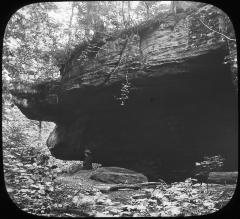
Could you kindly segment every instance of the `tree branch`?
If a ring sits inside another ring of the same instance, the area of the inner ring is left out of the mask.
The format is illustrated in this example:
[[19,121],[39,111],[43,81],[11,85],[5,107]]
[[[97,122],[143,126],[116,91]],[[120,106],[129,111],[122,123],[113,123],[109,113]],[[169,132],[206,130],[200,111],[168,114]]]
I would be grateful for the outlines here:
[[221,35],[229,40],[237,42],[236,41],[235,39],[232,39],[222,33],[219,32],[211,28],[207,25],[200,19],[199,19],[202,24],[210,30]]
[[121,63],[124,51],[128,42],[128,39],[127,39],[120,54],[120,57],[117,65],[113,70],[113,71],[108,74],[104,81],[105,84],[108,80],[109,80],[111,76],[119,67],[119,66]]
[[159,185],[165,185],[165,182],[147,182],[143,183],[127,184],[121,184],[109,186],[96,186],[101,192],[105,193],[113,191],[116,191],[120,189],[131,189],[135,190],[140,189],[143,187],[155,187]]

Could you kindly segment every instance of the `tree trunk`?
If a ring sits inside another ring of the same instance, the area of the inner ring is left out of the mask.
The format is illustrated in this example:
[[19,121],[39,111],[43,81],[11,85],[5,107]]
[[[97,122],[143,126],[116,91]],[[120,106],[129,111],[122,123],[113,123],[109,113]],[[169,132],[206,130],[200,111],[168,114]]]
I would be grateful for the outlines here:
[[171,1],[170,10],[170,12],[176,14],[176,2],[175,1]]
[[149,7],[147,3],[145,2],[144,1],[147,13],[147,21],[149,18]]
[[126,21],[124,11],[124,1],[122,1],[122,17],[123,23],[125,26]]
[[87,2],[87,12],[86,16],[87,24],[85,28],[85,36],[88,40],[90,37],[90,27],[92,24],[92,15],[91,17],[92,9],[92,4],[94,3],[90,2]]
[[129,4],[131,4],[129,0],[128,2],[128,22],[130,22],[131,18],[130,12],[131,10],[131,5]]
[[67,54],[68,54],[70,47],[72,36],[72,21],[74,13],[74,6],[75,8],[74,3],[72,3],[71,14],[69,23],[68,32],[68,44],[67,42],[66,50]]

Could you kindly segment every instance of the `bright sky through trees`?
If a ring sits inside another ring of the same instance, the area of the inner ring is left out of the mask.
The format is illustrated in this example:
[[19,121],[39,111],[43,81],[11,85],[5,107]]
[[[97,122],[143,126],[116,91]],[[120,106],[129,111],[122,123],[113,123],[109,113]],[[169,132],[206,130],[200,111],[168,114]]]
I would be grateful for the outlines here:
[[[64,22],[67,26],[70,18],[71,8],[71,6],[72,2],[70,1],[68,2],[56,2],[55,4],[57,5],[58,9],[58,11],[56,12],[50,12],[50,14],[49,15],[54,19],[59,22]],[[133,10],[136,9],[136,8],[139,3],[139,1],[130,1],[131,5],[131,7]],[[164,4],[169,5],[170,3],[170,1],[159,1],[159,4]],[[76,10],[73,12],[76,13]],[[118,2],[121,3],[121,1]]]
[[54,59],[54,55],[59,50],[69,51],[84,40],[88,40],[99,30],[109,34],[117,30],[123,29],[129,26],[136,25],[144,20],[152,18],[161,11],[165,11],[169,9],[170,1],[94,1],[71,1],[67,2],[51,2],[34,3],[21,8],[14,13],[10,19],[6,28],[4,40],[4,63],[3,71],[7,79],[9,74],[18,75],[19,78],[26,78],[35,80],[40,77],[50,76],[59,75]]

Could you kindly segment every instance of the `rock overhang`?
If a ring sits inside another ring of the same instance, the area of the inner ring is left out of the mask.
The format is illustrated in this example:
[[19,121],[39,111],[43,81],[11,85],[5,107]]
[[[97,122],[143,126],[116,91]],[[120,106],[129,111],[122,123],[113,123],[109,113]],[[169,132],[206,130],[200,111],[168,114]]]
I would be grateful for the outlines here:
[[[124,81],[124,77],[123,79],[105,86],[88,85],[84,87],[80,87],[78,82],[72,82],[70,86],[66,89],[61,90],[62,85],[53,81],[53,82],[46,84],[44,83],[39,86],[34,87],[25,85],[23,89],[16,89],[12,92],[15,97],[15,102],[26,116],[27,115],[31,119],[53,121],[61,120],[61,115],[66,113],[70,116],[74,116],[75,109],[85,112],[98,109],[97,107],[104,109],[107,104],[111,103],[112,107],[116,109],[121,108],[116,99],[120,94],[120,90]],[[228,73],[219,74],[216,72],[229,72],[229,65],[223,64],[227,51],[225,45],[224,45],[215,50],[212,50],[205,54],[190,58],[180,63],[167,63],[157,66],[152,67],[145,75],[134,78],[129,77],[129,81],[131,85],[129,89],[131,101],[135,102],[143,100],[143,93],[148,92],[149,88],[147,87],[154,87],[163,90],[160,93],[164,94],[175,82],[176,86],[181,82],[176,78],[176,82],[170,80],[165,80],[165,78],[170,78],[177,75],[190,78],[191,76],[200,78],[209,75],[209,77],[229,77],[232,75]],[[219,80],[215,80],[216,83],[217,84]],[[132,94],[135,98],[131,98]],[[209,81],[211,84],[213,81]]]
[[[71,113],[75,119],[84,116],[85,120],[79,124],[72,125],[75,127],[79,126],[76,139],[71,145],[66,137],[66,142],[59,143],[52,152],[57,157],[64,159],[82,159],[81,155],[84,148],[85,142],[80,140],[79,136],[87,132],[89,137],[87,141],[95,141],[99,147],[94,149],[96,162],[102,162],[107,165],[133,165],[139,160],[161,160],[164,156],[179,160],[178,156],[184,157],[183,153],[188,154],[184,159],[194,153],[198,157],[204,153],[213,152],[208,148],[216,148],[217,144],[225,152],[225,144],[231,143],[233,146],[236,142],[236,113],[237,105],[234,87],[232,86],[230,70],[228,65],[218,64],[222,62],[219,60],[217,65],[208,66],[209,72],[205,69],[179,74],[163,75],[159,77],[152,77],[133,80],[132,83],[139,89],[130,90],[129,98],[123,107],[114,97],[114,94],[118,94],[122,84],[115,84],[102,90],[97,90],[89,95],[85,94],[83,98],[73,102],[76,113]],[[219,136],[225,128],[230,134]],[[81,103],[86,103],[85,111]],[[191,127],[200,126],[193,131]],[[74,153],[69,152],[71,146]],[[224,58],[224,53],[218,57]],[[172,154],[174,150],[179,152]],[[206,147],[200,145],[205,143]],[[73,127],[68,129],[73,131]],[[205,139],[200,137],[205,135]]]
[[[223,64],[225,56],[229,53],[226,41],[222,40],[221,36],[208,30],[201,22],[198,16],[194,17],[191,13],[184,13],[177,16],[167,15],[165,23],[159,20],[145,33],[142,28],[139,36],[132,30],[112,39],[104,40],[94,44],[101,47],[86,61],[81,60],[81,50],[87,49],[87,45],[77,48],[66,65],[64,73],[60,82],[43,83],[38,86],[32,86],[28,89],[21,89],[25,92],[15,91],[16,103],[23,113],[30,119],[52,121],[57,125],[54,131],[50,134],[47,144],[55,157],[62,159],[83,159],[83,152],[86,147],[93,147],[95,161],[108,165],[122,165],[140,167],[139,160],[148,162],[152,161],[159,166],[171,157],[171,162],[183,159],[192,161],[204,153],[213,153],[219,145],[223,153],[231,154],[232,152],[226,152],[226,145],[230,143],[232,151],[236,150],[236,132],[237,128],[236,117],[237,106],[236,93],[231,82],[230,64]],[[211,17],[213,27],[217,28],[218,14],[213,6],[205,6],[195,13],[199,14],[204,10],[204,15]],[[120,103],[121,89],[126,80],[126,74],[130,83],[128,98],[123,107]],[[234,166],[237,159],[233,160]]]

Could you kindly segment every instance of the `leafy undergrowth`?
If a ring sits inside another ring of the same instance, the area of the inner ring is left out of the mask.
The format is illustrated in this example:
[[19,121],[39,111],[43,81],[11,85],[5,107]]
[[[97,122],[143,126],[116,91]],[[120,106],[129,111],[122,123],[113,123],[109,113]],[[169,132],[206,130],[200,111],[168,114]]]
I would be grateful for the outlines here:
[[30,120],[23,116],[17,107],[10,107],[10,105],[7,101],[3,106],[2,124],[3,156],[4,177],[6,189],[13,202],[21,209],[29,213],[44,215],[49,215],[52,207],[54,203],[58,203],[59,200],[57,196],[57,187],[62,188],[53,181],[59,174],[70,171],[72,167],[81,166],[82,162],[78,161],[62,161],[52,157],[46,145],[46,139],[54,127],[54,123],[50,123],[44,122],[41,127],[41,131],[39,128],[39,122]]
[[26,119],[16,107],[12,108],[4,108],[3,123],[2,122],[3,131],[3,158],[5,182],[6,188],[10,197],[19,208],[29,213],[33,214],[49,216],[156,216],[175,216],[200,215],[212,213],[223,207],[231,198],[234,192],[234,186],[230,185],[224,186],[211,184],[207,191],[206,184],[193,184],[193,180],[189,179],[184,182],[173,183],[169,185],[163,184],[155,188],[142,188],[138,190],[121,190],[104,193],[93,183],[89,182],[86,178],[77,178],[73,184],[56,180],[65,173],[75,170],[82,164],[80,161],[62,161],[51,157],[50,153],[46,146],[45,142],[50,132],[54,128],[54,123],[45,123],[42,125],[41,136],[39,132],[38,122]]

